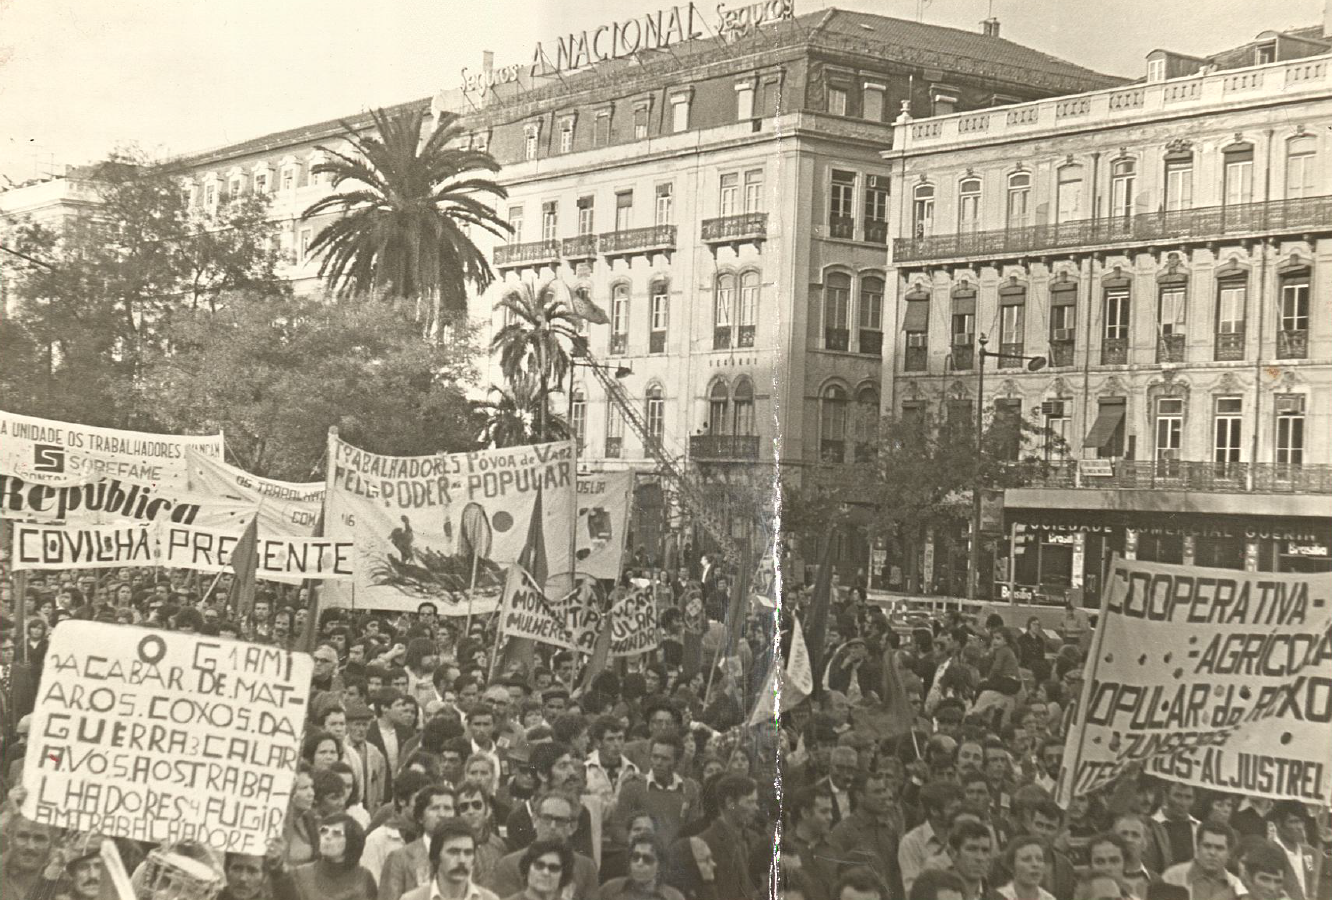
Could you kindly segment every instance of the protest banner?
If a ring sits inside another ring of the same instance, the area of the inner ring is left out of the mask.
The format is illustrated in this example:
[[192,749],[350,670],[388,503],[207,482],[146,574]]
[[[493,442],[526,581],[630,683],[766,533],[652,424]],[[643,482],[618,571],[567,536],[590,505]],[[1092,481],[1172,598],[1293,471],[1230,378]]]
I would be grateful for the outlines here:
[[102,428],[14,414],[0,411],[0,474],[21,476],[26,482],[53,484],[74,483],[103,478],[126,479],[148,484],[167,485],[183,488],[187,485],[186,453],[191,447],[206,457],[223,458],[223,435],[191,436],[167,435]]
[[[442,616],[466,616],[469,611],[469,590],[475,569],[476,587],[470,609],[475,614],[489,614],[498,609],[507,567],[517,562],[525,546],[538,495],[542,496],[540,526],[542,533],[567,535],[574,514],[575,474],[571,441],[429,457],[388,457],[362,451],[330,435],[325,535],[337,540],[352,540],[356,548],[355,578],[330,585],[322,601],[328,606],[414,611],[422,601],[433,601]],[[569,540],[544,541],[547,573],[567,579],[573,567]]]
[[313,534],[324,501],[325,487],[324,482],[306,483],[284,482],[252,475],[244,470],[191,448],[186,455],[190,491],[197,494],[220,497],[247,502],[259,508],[259,530],[261,534],[276,535],[309,536]]
[[577,572],[601,579],[616,580],[620,576],[634,484],[634,471],[579,474],[577,478],[577,497],[578,511],[575,554]]
[[[214,573],[228,571],[244,529],[223,531],[162,522],[95,525],[15,523],[13,565],[16,570],[51,569],[88,569],[126,567],[169,567]],[[256,575],[260,578],[295,583],[306,579],[343,580],[353,578],[354,554],[351,542],[322,538],[272,536],[259,538],[256,543]]]
[[549,603],[539,587],[522,566],[514,565],[509,568],[500,607],[501,623],[501,633],[507,637],[528,638],[537,642],[568,649],[572,648],[572,638],[563,616]]
[[561,616],[570,639],[570,648],[585,655],[593,654],[605,618],[603,597],[595,579],[580,575],[579,585],[552,603],[554,610]]
[[618,657],[636,655],[657,648],[659,641],[657,607],[654,588],[649,584],[637,588],[614,604],[610,615],[612,634],[610,657]]
[[0,517],[48,522],[66,522],[84,525],[98,525],[126,520],[157,521],[164,520],[182,524],[213,528],[242,527],[255,512],[254,501],[190,494],[183,483],[159,485],[119,478],[93,478],[79,483],[51,484],[33,482],[14,474],[0,474]]
[[194,840],[220,851],[262,855],[270,838],[281,837],[296,770],[313,669],[310,656],[231,640],[74,620],[55,626],[44,666],[23,769],[24,815],[38,823],[154,843]]
[[1157,777],[1202,788],[1261,797],[1328,804],[1332,799],[1328,752],[1332,739],[1332,574],[1284,574],[1189,567],[1116,559],[1107,580],[1094,642],[1086,665],[1084,687],[1065,753],[1057,796],[1061,804],[1104,785],[1135,762]]

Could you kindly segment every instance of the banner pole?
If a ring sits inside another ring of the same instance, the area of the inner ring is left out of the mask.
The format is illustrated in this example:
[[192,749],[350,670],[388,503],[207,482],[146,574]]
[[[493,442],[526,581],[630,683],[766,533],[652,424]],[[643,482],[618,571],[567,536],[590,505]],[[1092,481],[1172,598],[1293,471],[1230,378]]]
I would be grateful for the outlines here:
[[[15,614],[17,625],[17,632],[15,639],[16,658],[19,662],[28,663],[27,638],[27,621],[28,613],[27,590],[27,570],[16,570],[13,574],[13,582],[15,594]],[[15,529],[11,528],[11,535],[16,535]],[[11,553],[11,559],[16,558],[16,553]]]
[[472,549],[472,563],[468,594],[468,608],[463,635],[466,638],[470,633],[470,625],[473,617],[474,603],[474,595],[479,566],[479,554],[474,546]]
[[[300,648],[306,652],[313,652],[315,640],[318,632],[319,600],[320,589],[315,579],[306,579],[301,584],[309,593],[307,621],[301,639]],[[326,488],[320,514],[315,526],[313,537],[322,538],[326,529],[325,521],[329,499],[331,492],[328,488],[329,475],[332,471],[332,442],[338,437],[338,426],[329,426],[325,457],[326,473]]]
[[[1056,801],[1066,808],[1072,798],[1077,767],[1081,760],[1087,725],[1087,710],[1097,673],[1106,629],[1106,611],[1110,586],[1108,581],[1101,586],[1101,598],[1097,625],[1088,658],[1088,664],[1084,674],[1084,682],[1078,704],[1074,711],[1076,719],[1081,721],[1075,739],[1068,745],[1059,779],[1056,785]],[[1108,570],[1113,571],[1119,555],[1113,553]]]

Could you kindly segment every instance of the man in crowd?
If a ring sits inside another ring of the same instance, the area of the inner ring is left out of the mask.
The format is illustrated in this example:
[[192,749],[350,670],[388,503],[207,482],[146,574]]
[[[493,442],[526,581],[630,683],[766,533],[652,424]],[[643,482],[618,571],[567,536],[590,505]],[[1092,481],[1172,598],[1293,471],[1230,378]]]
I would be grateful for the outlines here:
[[[578,820],[576,812],[580,805],[575,797],[557,789],[551,789],[541,795],[534,805],[535,817],[535,840],[568,843]],[[524,852],[518,850],[500,859],[487,886],[497,894],[507,898],[518,894],[525,886],[520,874],[519,864]],[[597,866],[591,858],[581,853],[574,853],[575,861],[572,896],[578,898],[595,896],[598,881]]]
[[442,821],[431,842],[428,859],[430,868],[428,881],[403,895],[403,900],[487,900],[500,900],[499,896],[474,882],[473,875],[476,848],[473,834],[466,824],[456,819]]
[[1237,876],[1226,870],[1237,842],[1237,834],[1228,826],[1205,821],[1197,827],[1197,843],[1192,860],[1171,865],[1161,875],[1162,883],[1188,888],[1189,900],[1237,900],[1249,892]]
[[429,882],[432,871],[430,860],[431,842],[443,822],[454,818],[456,813],[456,797],[452,786],[440,783],[421,788],[414,801],[413,811],[418,837],[403,847],[390,853],[385,862],[382,875],[378,882],[379,900],[396,900],[413,888]]

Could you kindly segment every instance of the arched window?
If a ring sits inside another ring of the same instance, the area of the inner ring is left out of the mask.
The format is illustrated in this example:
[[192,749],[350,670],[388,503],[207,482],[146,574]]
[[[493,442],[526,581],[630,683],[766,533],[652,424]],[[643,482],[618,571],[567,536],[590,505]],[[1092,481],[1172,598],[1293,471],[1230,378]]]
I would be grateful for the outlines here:
[[611,354],[622,354],[627,353],[629,309],[629,285],[625,283],[618,283],[612,287],[610,348]]
[[845,461],[845,450],[848,400],[846,391],[840,386],[833,384],[824,389],[821,398],[820,421],[820,440],[819,451],[821,461],[839,463]]
[[1026,227],[1031,224],[1030,215],[1030,197],[1031,177],[1029,173],[1023,172],[1018,172],[1009,176],[1008,183],[1006,224],[1009,229]]
[[846,351],[849,347],[849,316],[851,281],[851,275],[840,272],[832,272],[827,275],[824,291],[824,323],[825,349],[831,350]]
[[1287,146],[1286,183],[1286,195],[1288,199],[1296,199],[1314,196],[1318,193],[1316,187],[1316,152],[1317,146],[1315,138],[1311,134],[1290,139]]
[[959,183],[959,206],[958,210],[959,232],[964,233],[971,233],[979,230],[981,213],[981,180],[977,178],[968,178]]
[[919,184],[914,188],[913,197],[913,233],[916,238],[923,238],[932,233],[934,215],[935,189],[932,184]]
[[872,458],[878,443],[879,403],[879,391],[869,384],[858,389],[856,396],[855,439],[855,457],[858,462]]
[[884,286],[884,279],[878,276],[872,275],[862,277],[860,283],[860,299],[858,313],[858,333],[859,351],[863,354],[880,356],[882,352],[882,338],[883,334],[882,321]]
[[1061,223],[1073,221],[1084,217],[1082,208],[1084,173],[1081,165],[1066,165],[1058,169],[1056,215],[1056,222]]
[[1112,217],[1129,218],[1134,214],[1136,173],[1136,161],[1132,159],[1121,159],[1113,162],[1111,168],[1111,213]]
[[652,385],[646,392],[645,416],[648,436],[660,443],[664,434],[664,400],[662,390],[659,385]]
[[741,274],[739,304],[736,323],[737,329],[737,347],[754,347],[760,277],[758,272],[750,270]]
[[728,433],[730,425],[729,393],[726,384],[719,380],[713,384],[709,394],[709,409],[708,430],[710,434],[716,435]]
[[582,453],[586,443],[586,403],[585,394],[582,388],[575,388],[572,394],[570,406],[570,426],[579,453]]
[[729,349],[732,345],[732,318],[736,281],[735,275],[728,273],[723,273],[716,278],[714,297],[714,349]]
[[733,434],[747,436],[756,435],[756,430],[753,383],[747,378],[741,378],[736,383],[733,394]]

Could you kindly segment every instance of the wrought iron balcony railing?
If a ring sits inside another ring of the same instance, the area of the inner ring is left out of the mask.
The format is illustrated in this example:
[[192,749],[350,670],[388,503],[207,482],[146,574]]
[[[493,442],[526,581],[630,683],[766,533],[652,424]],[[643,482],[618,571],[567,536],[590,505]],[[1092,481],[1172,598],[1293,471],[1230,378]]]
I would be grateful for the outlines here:
[[866,220],[864,224],[864,240],[867,242],[886,245],[888,242],[888,223],[883,221],[870,220]]
[[557,262],[560,258],[560,242],[555,240],[497,246],[494,251],[494,263],[497,268],[516,268]]
[[582,234],[571,238],[564,239],[562,243],[562,254],[565,259],[572,261],[583,261],[593,259],[598,255],[598,236],[594,234]]
[[690,457],[697,461],[746,460],[758,460],[760,452],[760,437],[753,435],[735,435],[718,434],[714,435],[695,435],[690,437],[689,446]]
[[1101,365],[1123,365],[1128,363],[1128,338],[1105,338],[1102,343],[1101,360]]
[[1071,340],[1051,340],[1049,347],[1049,361],[1051,366],[1058,367],[1066,367],[1074,365],[1075,342]]
[[1237,331],[1221,332],[1216,334],[1214,356],[1216,361],[1238,361],[1243,360],[1245,347],[1245,331],[1241,329]]
[[1182,490],[1206,492],[1303,493],[1332,494],[1332,465],[1295,466],[1286,464],[1165,460],[1139,461],[1118,459],[1110,461],[1106,474],[1090,474],[1086,467],[1079,476],[1079,461],[1069,460],[1055,463],[1028,483],[1027,487],[1101,489]]
[[1281,359],[1303,359],[1308,358],[1308,329],[1299,330],[1283,330],[1277,332],[1277,357]]
[[883,334],[881,330],[860,329],[858,333],[859,352],[866,355],[881,356],[882,350]]
[[895,263],[966,257],[1007,258],[1039,251],[1162,241],[1209,241],[1220,237],[1288,232],[1332,233],[1332,195],[1157,212],[968,233],[936,234],[894,240]]
[[677,229],[675,225],[656,225],[646,227],[600,234],[599,247],[601,254],[608,257],[625,256],[656,251],[675,250]]
[[831,216],[829,223],[829,235],[834,238],[843,239],[852,239],[854,236],[854,218],[850,216]]
[[1183,334],[1165,334],[1159,336],[1157,348],[1157,363],[1180,363],[1184,361],[1185,355],[1185,342]]
[[703,220],[701,227],[701,237],[704,242],[710,244],[723,244],[765,240],[767,236],[767,212],[758,212],[707,219]]

